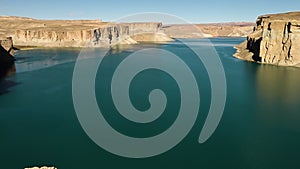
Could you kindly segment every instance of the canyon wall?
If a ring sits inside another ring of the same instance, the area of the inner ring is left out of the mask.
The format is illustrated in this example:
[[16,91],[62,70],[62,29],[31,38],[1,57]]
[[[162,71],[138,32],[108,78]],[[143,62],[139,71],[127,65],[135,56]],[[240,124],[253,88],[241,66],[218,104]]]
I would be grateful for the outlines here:
[[[137,43],[137,41],[169,41],[172,39],[168,38],[163,39],[161,38],[151,38],[160,35],[163,37],[167,37],[161,33],[161,23],[123,23],[119,24],[115,23],[108,23],[100,26],[100,24],[98,28],[77,30],[67,29],[62,28],[58,30],[38,28],[21,30],[16,30],[14,37],[14,41],[15,45],[20,46],[25,46],[23,45],[31,46],[64,47],[82,47],[86,46],[93,47],[104,47],[116,44],[130,44]],[[147,36],[142,36],[146,34]]]
[[163,26],[162,23],[149,22],[127,23],[114,23],[104,22],[101,20],[42,20],[20,17],[4,16],[0,16],[0,34],[13,37],[14,44],[19,47],[24,46],[59,47],[81,47],[85,46],[98,47],[103,47],[110,46],[117,43],[126,44],[132,44],[140,42],[161,42],[172,41],[172,38],[195,38],[218,37],[240,37],[245,36],[250,33],[253,29],[254,24],[246,22],[228,23],[196,24],[180,25],[181,24]]
[[150,41],[154,42],[167,41],[173,40],[163,33],[162,28],[162,23],[149,22],[141,23],[117,23],[103,22],[100,20],[38,20],[29,18],[15,17],[0,17],[0,35],[11,36],[13,39],[15,46],[59,47],[83,47],[87,46],[92,47],[105,47],[117,44],[130,44],[137,43],[137,41]]
[[162,23],[152,22],[145,23],[141,22],[139,23],[121,23],[124,25],[128,26],[129,30],[129,36],[134,40],[138,42],[157,42],[155,43],[164,42],[173,41],[173,39],[171,39],[169,35],[166,34],[164,29]]
[[256,26],[253,28],[253,32],[247,36],[247,40],[238,46],[237,47],[237,52],[234,56],[240,59],[262,63],[278,65],[285,66],[295,66],[299,67],[300,65],[300,12],[289,12],[291,13],[275,14],[259,16],[256,22]]
[[120,35],[125,36],[126,34],[126,27],[118,25],[112,25],[110,26],[102,26],[101,28],[87,29],[78,30],[66,29],[55,30],[51,29],[46,29],[40,28],[34,29],[16,30],[15,34],[13,38],[16,46],[32,46],[55,47],[82,47],[86,45],[92,46],[96,46],[107,45],[113,41],[115,41]]

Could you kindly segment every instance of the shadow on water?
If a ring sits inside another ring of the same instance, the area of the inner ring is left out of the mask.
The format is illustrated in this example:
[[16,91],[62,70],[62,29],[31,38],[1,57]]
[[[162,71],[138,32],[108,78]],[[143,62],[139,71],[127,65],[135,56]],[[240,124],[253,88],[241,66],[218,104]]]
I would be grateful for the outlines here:
[[9,89],[15,86],[20,84],[20,83],[10,80],[2,79],[4,80],[0,80],[0,95],[6,94],[7,93],[11,91]]

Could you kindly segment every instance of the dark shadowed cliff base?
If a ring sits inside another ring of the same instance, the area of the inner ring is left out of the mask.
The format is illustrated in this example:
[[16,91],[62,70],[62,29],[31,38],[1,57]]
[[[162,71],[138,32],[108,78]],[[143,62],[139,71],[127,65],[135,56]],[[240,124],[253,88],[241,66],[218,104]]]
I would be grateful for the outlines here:
[[259,16],[256,22],[256,26],[254,28],[252,33],[247,36],[247,40],[240,45],[236,46],[237,52],[234,56],[240,59],[261,63],[278,65],[283,66],[293,66],[300,67],[300,12],[289,12],[291,13],[274,14]]
[[0,40],[0,80],[4,77],[11,74],[15,72],[14,60],[13,53],[14,55],[14,51],[12,43],[12,39],[10,38],[0,38],[3,40]]

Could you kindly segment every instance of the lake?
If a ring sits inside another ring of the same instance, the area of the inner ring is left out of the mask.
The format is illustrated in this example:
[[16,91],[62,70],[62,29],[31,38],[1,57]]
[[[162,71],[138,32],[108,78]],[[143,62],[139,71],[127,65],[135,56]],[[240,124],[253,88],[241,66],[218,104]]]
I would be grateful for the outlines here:
[[61,48],[25,50],[15,52],[17,73],[0,83],[0,152],[1,169],[17,169],[34,166],[55,166],[59,169],[110,168],[206,168],[218,169],[223,168],[299,168],[300,146],[300,68],[269,66],[238,60],[232,56],[235,52],[233,46],[242,42],[244,38],[211,38],[212,45],[200,39],[187,40],[197,48],[214,47],[223,65],[226,77],[227,87],[226,103],[221,121],[212,136],[204,144],[199,144],[198,138],[210,108],[211,92],[211,86],[206,68],[203,64],[188,47],[177,41],[159,45],[153,44],[143,44],[130,46],[123,49],[113,49],[103,59],[95,79],[95,89],[96,99],[104,117],[115,130],[125,135],[138,138],[145,138],[161,133],[170,127],[176,119],[180,106],[180,96],[179,87],[171,76],[165,72],[154,69],[146,70],[140,73],[132,80],[130,88],[130,98],[133,104],[138,110],[144,111],[150,108],[148,97],[151,90],[158,88],[164,91],[168,101],[163,114],[155,121],[148,123],[137,123],[130,121],[119,114],[114,105],[110,91],[110,85],[115,68],[129,55],[142,49],[158,49],[170,51],[177,55],[189,66],[195,76],[201,98],[199,111],[195,124],[185,138],[173,148],[168,151],[153,157],[136,159],[118,156],[103,149],[91,140],[81,126],[76,114],[72,97],[72,80],[75,63],[81,50],[76,48]]

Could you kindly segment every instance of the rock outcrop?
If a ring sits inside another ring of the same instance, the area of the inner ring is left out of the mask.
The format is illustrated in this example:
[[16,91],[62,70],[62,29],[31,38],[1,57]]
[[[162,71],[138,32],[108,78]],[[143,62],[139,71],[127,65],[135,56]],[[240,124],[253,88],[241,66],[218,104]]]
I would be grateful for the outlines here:
[[0,17],[0,34],[3,34],[7,36],[12,36],[15,46],[31,46],[54,47],[83,47],[87,46],[94,47],[103,47],[110,46],[117,43],[124,44],[129,44],[136,43],[139,41],[153,41],[151,42],[169,41],[173,39],[167,37],[163,32],[161,23],[113,23],[103,22],[100,20],[38,20],[29,18],[9,17]]
[[285,66],[295,66],[300,67],[300,12],[289,12],[291,13],[274,14],[259,16],[256,22],[256,26],[253,28],[253,32],[247,36],[247,40],[238,46],[237,47],[237,52],[234,56],[240,59],[262,63],[278,65]]
[[163,41],[171,41],[172,39],[168,38],[161,30],[161,23],[143,23],[139,24],[135,23],[130,23],[126,24],[122,23],[109,23],[104,25],[98,26],[98,28],[79,30],[67,30],[62,28],[59,30],[44,29],[28,30],[17,30],[14,39],[15,44],[20,46],[25,44],[31,46],[61,47],[105,47],[110,46],[116,44],[133,44],[144,41],[158,42]]
[[14,61],[13,54],[14,56],[14,50],[13,45],[12,38],[6,38],[0,37],[0,79],[14,72],[15,72]]
[[159,23],[154,22],[150,23],[121,23],[129,27],[129,36],[134,40],[138,42],[163,42],[174,41],[169,36],[165,34],[162,23]]
[[78,30],[61,28],[56,30],[49,28],[36,28],[20,30],[16,30],[14,37],[14,41],[15,45],[20,46],[31,46],[54,47],[83,47],[87,45],[90,46],[95,46],[103,47],[115,43],[120,39],[125,39],[129,35],[129,31],[128,27],[118,24],[108,24],[99,26],[99,28],[87,29],[80,29]]

